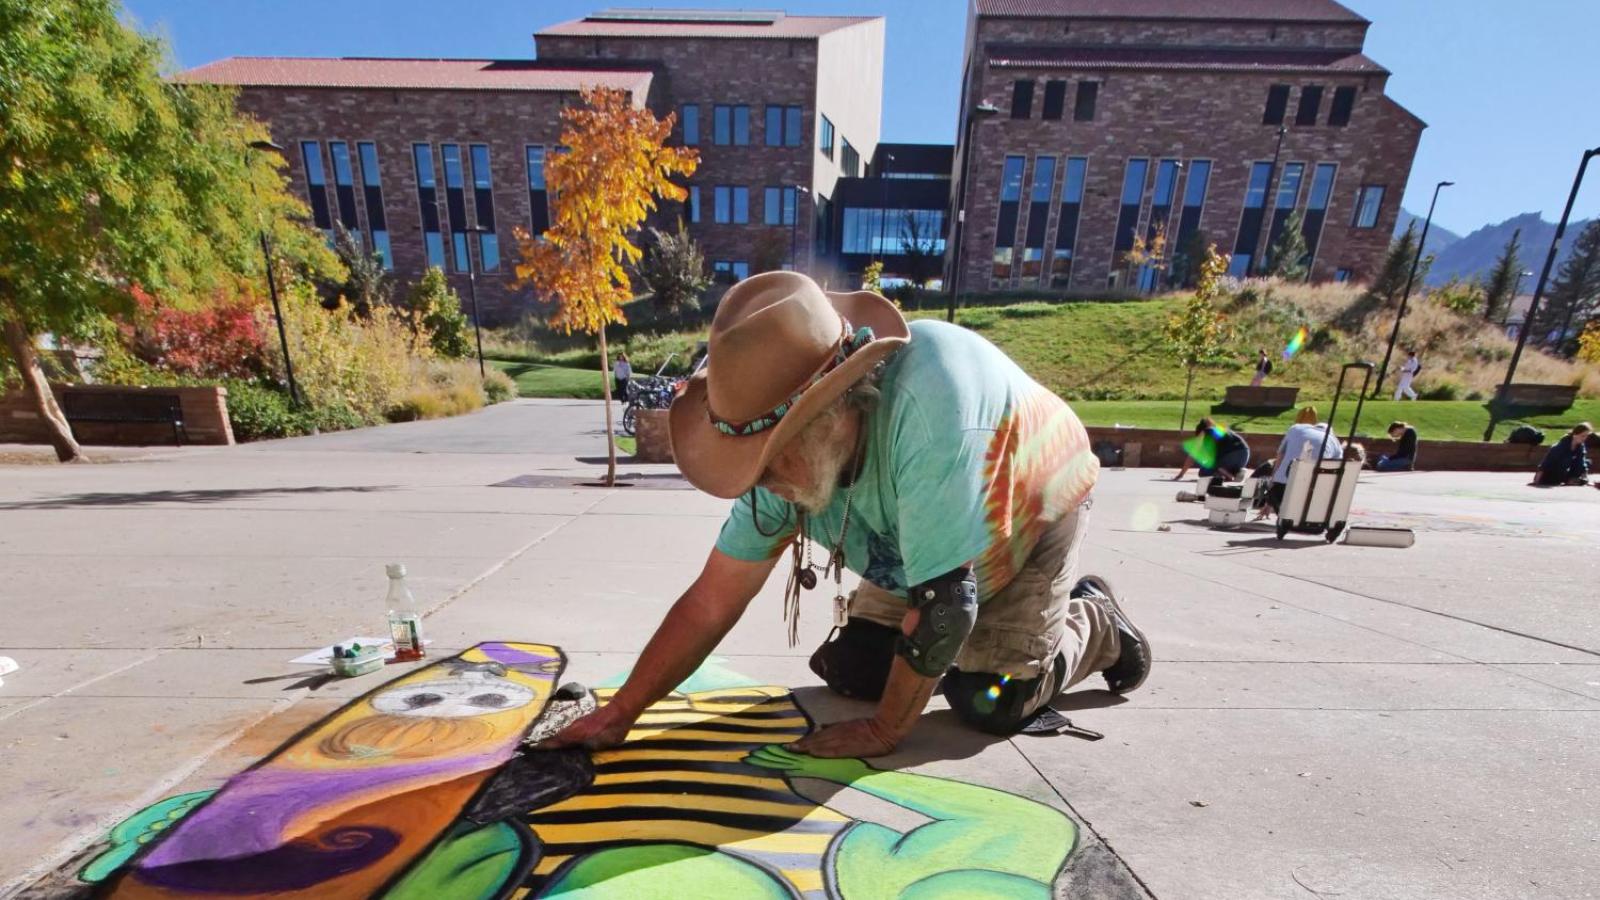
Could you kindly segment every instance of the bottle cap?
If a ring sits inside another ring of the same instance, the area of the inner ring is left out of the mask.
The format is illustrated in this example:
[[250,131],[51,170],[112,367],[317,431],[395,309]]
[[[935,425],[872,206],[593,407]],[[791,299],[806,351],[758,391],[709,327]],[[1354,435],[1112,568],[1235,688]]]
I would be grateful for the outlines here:
[[391,578],[401,578],[406,576],[407,572],[404,564],[398,563],[393,563],[386,566],[387,575]]

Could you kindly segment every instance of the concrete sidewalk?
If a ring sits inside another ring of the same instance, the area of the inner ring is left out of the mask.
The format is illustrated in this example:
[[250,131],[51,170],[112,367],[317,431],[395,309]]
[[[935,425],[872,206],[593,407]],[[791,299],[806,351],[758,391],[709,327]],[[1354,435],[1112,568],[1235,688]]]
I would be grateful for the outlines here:
[[[1525,488],[1523,476],[1408,473],[1364,477],[1355,502],[1359,521],[1417,528],[1417,547],[1402,551],[1329,546],[1304,536],[1279,544],[1268,531],[1213,532],[1197,524],[1201,510],[1171,502],[1177,486],[1152,469],[1104,473],[1084,565],[1109,577],[1152,640],[1158,664],[1147,688],[1123,701],[1087,683],[1059,704],[1078,724],[1107,734],[1095,743],[1065,737],[996,741],[959,730],[940,702],[898,754],[878,762],[1008,790],[1065,809],[1082,824],[1082,844],[1057,891],[1064,896],[1249,897],[1588,897],[1600,893],[1600,619],[1593,611],[1600,566],[1600,491]],[[696,573],[727,505],[683,490],[495,487],[520,476],[594,477],[576,458],[604,455],[596,403],[520,401],[467,417],[233,448],[185,448],[103,466],[0,466],[0,652],[22,664],[0,687],[1,885],[15,887],[57,865],[123,815],[182,786],[213,786],[302,726],[377,683],[372,677],[311,686],[291,656],[353,634],[383,632],[384,562],[404,561],[427,604],[435,653],[496,638],[557,643],[570,654],[569,678],[596,684],[625,670],[677,593]],[[827,632],[826,597],[812,593],[798,647],[786,646],[777,577],[718,651],[719,665],[762,681],[793,686],[820,721],[865,709],[815,691],[804,659]]]

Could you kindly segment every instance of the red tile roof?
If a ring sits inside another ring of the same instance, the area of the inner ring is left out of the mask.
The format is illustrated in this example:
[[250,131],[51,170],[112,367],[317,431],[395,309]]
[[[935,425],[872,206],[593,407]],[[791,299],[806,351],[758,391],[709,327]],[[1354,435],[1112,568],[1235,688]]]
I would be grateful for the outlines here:
[[1366,23],[1365,19],[1334,0],[977,0],[978,14],[984,16],[1007,17],[1063,17],[1086,18],[1258,20],[1267,21]]
[[[592,17],[560,23],[536,32],[538,36],[577,37],[706,38],[785,39],[818,37],[837,30],[883,18],[867,16],[795,16],[772,12],[765,17],[752,17],[748,22],[733,22],[704,11],[639,9],[640,19],[627,19],[628,10],[607,10],[604,18]],[[681,18],[671,18],[674,12],[683,14]]]
[[1363,54],[1339,50],[1251,50],[1210,48],[1040,47],[999,47],[991,50],[990,66],[1005,68],[1082,68],[1106,70],[1180,70],[1242,72],[1300,72],[1315,73],[1388,74],[1388,70]]
[[528,60],[407,59],[342,57],[338,58],[230,57],[184,71],[174,78],[180,82],[259,86],[574,92],[590,85],[623,89],[641,95],[648,91],[652,76],[648,70],[554,68]]

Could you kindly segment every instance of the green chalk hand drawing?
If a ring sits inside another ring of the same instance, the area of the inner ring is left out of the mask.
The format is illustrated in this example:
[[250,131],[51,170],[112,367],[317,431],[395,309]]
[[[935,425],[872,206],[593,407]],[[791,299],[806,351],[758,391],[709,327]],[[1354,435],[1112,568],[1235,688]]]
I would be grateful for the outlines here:
[[89,862],[78,874],[79,880],[90,883],[99,883],[112,875],[147,844],[163,833],[200,803],[215,793],[215,790],[203,790],[169,797],[141,810],[115,826],[108,835],[109,848]]

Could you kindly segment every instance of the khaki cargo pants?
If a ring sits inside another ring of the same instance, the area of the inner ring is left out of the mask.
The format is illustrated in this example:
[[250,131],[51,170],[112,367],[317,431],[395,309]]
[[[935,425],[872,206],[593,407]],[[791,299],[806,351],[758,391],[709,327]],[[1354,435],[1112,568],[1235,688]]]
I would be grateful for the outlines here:
[[[983,727],[971,717],[991,717],[1005,711],[979,698],[977,710],[962,709],[971,702],[967,694],[984,691],[988,684],[1013,685],[1021,691],[1005,720],[1028,717],[1062,690],[1115,663],[1121,650],[1118,632],[1109,614],[1095,601],[1070,597],[1077,580],[1080,549],[1089,516],[1088,502],[1049,527],[1012,581],[991,596],[979,585],[981,600],[975,626],[954,663],[957,671],[946,677],[946,695],[962,718]],[[906,600],[863,580],[851,597],[849,615],[898,630],[909,606]],[[1015,722],[989,722],[1001,730]],[[951,684],[961,685],[953,694]]]

